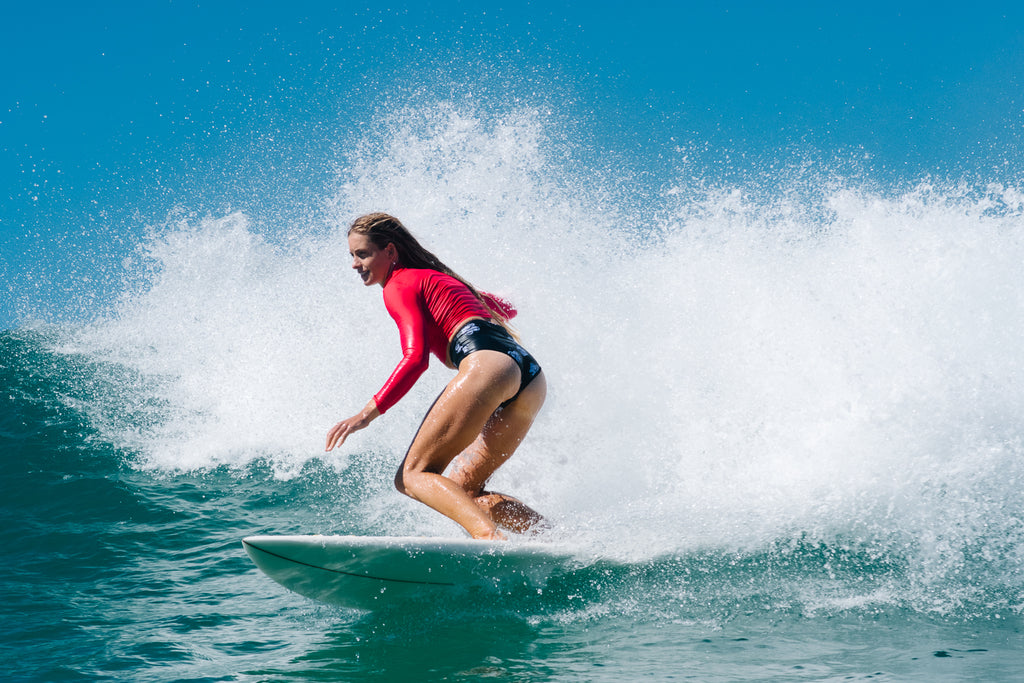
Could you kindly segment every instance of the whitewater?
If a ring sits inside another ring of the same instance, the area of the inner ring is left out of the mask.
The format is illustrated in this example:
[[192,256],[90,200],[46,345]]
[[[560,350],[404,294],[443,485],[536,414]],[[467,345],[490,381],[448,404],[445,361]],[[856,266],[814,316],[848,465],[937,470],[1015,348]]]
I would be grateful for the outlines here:
[[[383,114],[338,162],[332,186],[301,221],[281,225],[235,210],[197,216],[186,207],[147,229],[124,264],[119,296],[84,321],[26,324],[2,335],[6,542],[4,620],[13,626],[2,660],[15,679],[254,680],[400,678],[424,680],[613,680],[691,676],[701,680],[1011,680],[1021,661],[1020,627],[1024,598],[1024,332],[1024,194],[1014,185],[927,179],[892,187],[805,164],[747,184],[718,183],[687,165],[653,191],[620,167],[580,163],[557,124],[542,111],[515,108],[496,116],[446,102]],[[397,215],[423,243],[468,280],[517,304],[516,328],[549,377],[549,400],[523,446],[492,481],[553,520],[552,540],[576,543],[613,564],[504,602],[410,609],[371,615],[320,606],[283,591],[247,563],[239,539],[255,533],[348,533],[374,535],[458,536],[455,524],[392,490],[391,477],[422,415],[451,375],[436,362],[398,406],[331,454],[322,452],[327,428],[366,403],[401,357],[397,334],[375,288],[365,289],[351,269],[345,232],[352,218],[377,209]]]

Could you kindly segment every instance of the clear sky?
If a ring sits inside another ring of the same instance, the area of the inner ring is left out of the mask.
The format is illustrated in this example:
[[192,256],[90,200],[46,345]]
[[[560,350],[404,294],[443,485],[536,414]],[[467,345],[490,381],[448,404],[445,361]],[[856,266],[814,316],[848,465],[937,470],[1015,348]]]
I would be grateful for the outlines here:
[[[1024,3],[862,2],[456,2],[428,3],[141,1],[45,2],[4,4],[0,12],[0,210],[0,298],[0,328],[10,327],[25,288],[40,288],[40,272],[76,272],[75,258],[114,258],[113,242],[132,243],[137,226],[162,218],[175,206],[214,211],[227,204],[259,213],[275,195],[313,191],[330,171],[315,160],[330,153],[338,130],[364,127],[373,108],[473,91],[478,100],[562,108],[597,156],[609,151],[655,185],[670,177],[681,147],[702,151],[709,168],[741,173],[790,154],[862,163],[879,178],[963,177],[971,182],[1019,179],[1024,149]],[[282,169],[282,178],[246,176],[249,162]]]

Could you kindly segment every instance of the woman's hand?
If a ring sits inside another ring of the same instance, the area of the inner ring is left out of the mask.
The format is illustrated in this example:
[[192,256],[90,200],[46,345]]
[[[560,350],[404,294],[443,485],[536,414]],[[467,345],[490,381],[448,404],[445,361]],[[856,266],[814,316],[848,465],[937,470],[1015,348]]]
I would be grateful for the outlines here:
[[351,433],[362,429],[367,426],[380,415],[375,403],[372,399],[364,409],[354,416],[339,422],[328,431],[325,451],[330,451],[337,446],[341,446]]

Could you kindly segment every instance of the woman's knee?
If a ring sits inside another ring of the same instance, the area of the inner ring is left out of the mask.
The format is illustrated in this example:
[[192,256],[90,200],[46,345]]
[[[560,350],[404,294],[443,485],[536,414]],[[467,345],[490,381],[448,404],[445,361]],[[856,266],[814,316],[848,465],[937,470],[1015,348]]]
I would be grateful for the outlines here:
[[394,479],[395,488],[401,493],[412,496],[408,489],[409,479],[414,479],[419,473],[440,473],[437,468],[430,465],[429,463],[423,466],[418,466],[414,463],[420,462],[412,460],[407,456],[405,460],[396,472]]

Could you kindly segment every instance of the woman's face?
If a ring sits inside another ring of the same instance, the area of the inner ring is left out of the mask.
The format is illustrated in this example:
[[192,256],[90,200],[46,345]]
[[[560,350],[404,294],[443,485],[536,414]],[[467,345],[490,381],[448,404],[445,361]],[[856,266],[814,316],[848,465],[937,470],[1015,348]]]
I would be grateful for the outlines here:
[[383,284],[393,266],[397,260],[397,250],[391,242],[383,249],[378,248],[366,235],[355,233],[348,235],[348,241],[350,253],[353,258],[352,266],[359,274],[365,285]]

